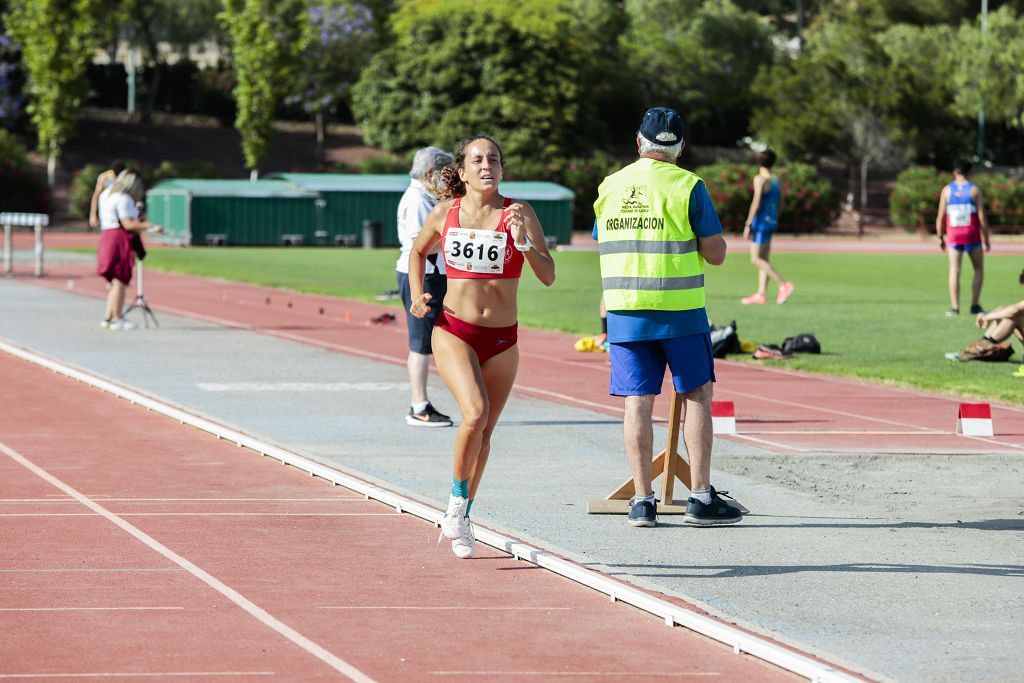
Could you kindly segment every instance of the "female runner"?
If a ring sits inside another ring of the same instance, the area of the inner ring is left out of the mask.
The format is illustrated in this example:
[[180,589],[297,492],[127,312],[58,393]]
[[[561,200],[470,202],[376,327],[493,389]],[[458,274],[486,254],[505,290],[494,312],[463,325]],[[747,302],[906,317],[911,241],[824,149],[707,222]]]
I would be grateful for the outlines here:
[[455,444],[452,493],[441,526],[442,535],[452,540],[452,551],[460,558],[473,557],[475,539],[469,515],[489,455],[493,430],[511,391],[518,367],[517,328],[517,291],[524,260],[543,284],[549,286],[555,281],[555,265],[547,249],[542,228],[532,207],[527,202],[514,202],[498,193],[504,164],[501,149],[491,137],[483,136],[461,140],[456,146],[454,163],[441,171],[445,186],[441,201],[428,216],[409,256],[411,314],[420,318],[428,313],[430,294],[423,291],[425,259],[439,240],[448,275],[448,289],[442,311],[436,320],[431,342],[438,371],[459,405],[462,416]]

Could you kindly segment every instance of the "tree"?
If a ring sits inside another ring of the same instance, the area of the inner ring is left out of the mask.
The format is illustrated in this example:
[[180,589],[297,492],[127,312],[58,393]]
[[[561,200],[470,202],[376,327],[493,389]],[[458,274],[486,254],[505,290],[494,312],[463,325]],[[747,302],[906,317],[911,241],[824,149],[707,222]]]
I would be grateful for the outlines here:
[[[754,114],[753,123],[759,135],[785,153],[815,156],[832,153],[847,161],[850,177],[850,194],[854,193],[859,181],[860,206],[867,204],[867,177],[870,164],[902,162],[907,156],[907,135],[899,118],[901,72],[895,69],[868,23],[855,18],[843,23],[831,22],[822,25],[809,36],[807,50],[791,64],[762,71],[753,88],[765,101]],[[786,118],[799,106],[808,109],[796,118]]]
[[488,133],[498,136],[509,158],[557,157],[594,144],[603,127],[587,91],[603,77],[595,72],[602,37],[593,35],[572,11],[574,3],[567,0],[524,0],[514,3],[478,3],[471,0],[409,0],[395,14],[392,22],[395,44],[375,55],[353,90],[353,111],[369,142],[397,152],[428,144],[446,147],[467,134]]
[[630,20],[629,29],[619,38],[622,54],[639,79],[650,103],[675,105],[681,109],[689,126],[700,130],[692,136],[705,144],[718,143],[732,144],[747,131],[754,101],[750,93],[750,85],[761,68],[771,65],[775,59],[771,28],[756,13],[739,9],[731,0],[627,0],[625,8]]
[[272,136],[275,108],[289,90],[300,63],[300,56],[310,41],[310,28],[305,7],[300,0],[224,0],[224,9],[219,16],[230,36],[232,57],[237,73],[238,83],[234,91],[238,109],[235,126],[241,137],[242,150],[252,177],[256,177],[258,167],[268,148]]
[[894,84],[898,91],[898,117],[916,161],[946,166],[958,157],[966,155],[972,147],[973,132],[967,120],[954,114],[952,104],[957,95],[954,80],[951,76],[960,50],[950,49],[956,42],[955,29],[945,25],[917,26],[906,24],[895,24],[881,33],[879,41],[890,62],[890,68],[901,75]]
[[72,132],[75,115],[86,94],[85,70],[96,48],[99,23],[100,0],[12,0],[4,21],[11,35],[21,47],[22,61],[27,73],[28,112],[37,130],[39,150],[47,156],[47,177],[51,187],[55,181],[56,164],[62,147]]
[[317,159],[322,162],[323,158],[327,119],[340,103],[347,102],[352,86],[371,57],[371,50],[377,39],[372,10],[365,5],[351,0],[326,0],[307,9],[312,38],[309,48],[302,55],[303,64],[291,95],[284,102],[300,104],[305,111],[313,116],[316,130]]
[[1021,66],[1024,62],[1024,20],[1009,7],[1003,7],[988,16],[987,32],[983,43],[979,22],[962,22],[954,38],[958,59],[954,59],[952,72],[954,91],[951,101],[953,112],[965,118],[974,118],[977,114],[980,97],[984,96],[985,115],[988,120],[1016,128],[1024,127],[1024,112],[1021,105],[1024,100],[1024,78],[1021,74]]

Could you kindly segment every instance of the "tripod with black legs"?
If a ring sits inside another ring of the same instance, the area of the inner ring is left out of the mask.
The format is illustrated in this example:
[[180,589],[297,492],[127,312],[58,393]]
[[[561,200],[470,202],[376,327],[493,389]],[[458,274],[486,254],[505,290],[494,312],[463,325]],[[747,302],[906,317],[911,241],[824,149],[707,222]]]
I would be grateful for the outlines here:
[[137,271],[137,294],[134,302],[124,311],[124,316],[134,310],[139,309],[141,313],[145,327],[148,328],[150,319],[156,327],[159,327],[158,321],[148,303],[143,291],[143,266],[141,260],[136,263]]

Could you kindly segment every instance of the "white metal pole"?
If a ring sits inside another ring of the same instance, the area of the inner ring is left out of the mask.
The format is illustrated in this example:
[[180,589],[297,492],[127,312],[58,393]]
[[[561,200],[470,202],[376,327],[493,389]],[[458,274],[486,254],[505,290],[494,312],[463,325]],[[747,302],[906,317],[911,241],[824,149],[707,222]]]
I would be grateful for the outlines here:
[[42,221],[37,219],[34,226],[35,240],[35,277],[39,278],[43,277],[43,260],[44,256],[43,231]]
[[986,67],[986,44],[988,0],[982,0],[981,5],[981,38],[980,63],[981,73],[979,79],[978,140],[977,152],[978,152],[979,163],[984,163],[985,153],[985,136],[984,132],[985,120],[984,99]]
[[12,238],[12,227],[9,223],[5,223],[3,227],[4,231],[4,243],[3,266],[5,274],[10,274],[13,269]]

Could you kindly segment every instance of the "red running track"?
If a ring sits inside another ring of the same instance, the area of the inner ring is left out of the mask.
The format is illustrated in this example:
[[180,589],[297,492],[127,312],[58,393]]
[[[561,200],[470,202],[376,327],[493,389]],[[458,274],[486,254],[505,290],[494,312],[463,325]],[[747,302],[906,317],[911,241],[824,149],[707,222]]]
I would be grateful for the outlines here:
[[631,677],[663,682],[704,676],[737,681],[786,681],[793,676],[686,630],[665,627],[656,619],[557,576],[484,547],[478,560],[460,561],[436,542],[436,530],[429,524],[101,392],[0,353],[0,401],[0,581],[0,679],[292,680],[427,681],[459,677],[468,680],[563,680],[616,681]]
[[[1024,407],[992,405],[996,437],[966,437],[953,434],[959,400],[953,397],[734,361],[717,361],[716,399],[735,402],[739,435],[733,438],[775,451],[865,453],[967,453],[1024,451]],[[394,308],[218,280],[146,271],[147,298],[158,314],[163,311],[256,331],[403,366],[407,356],[406,334],[400,315],[398,324],[371,327],[369,319]],[[607,355],[575,352],[569,335],[533,330],[520,331],[521,365],[515,388],[521,394],[622,416],[622,401],[607,395],[608,370]],[[104,282],[86,266],[51,266],[45,279],[25,277],[23,281],[98,297],[104,296]],[[668,400],[660,401],[656,413],[667,420]]]

